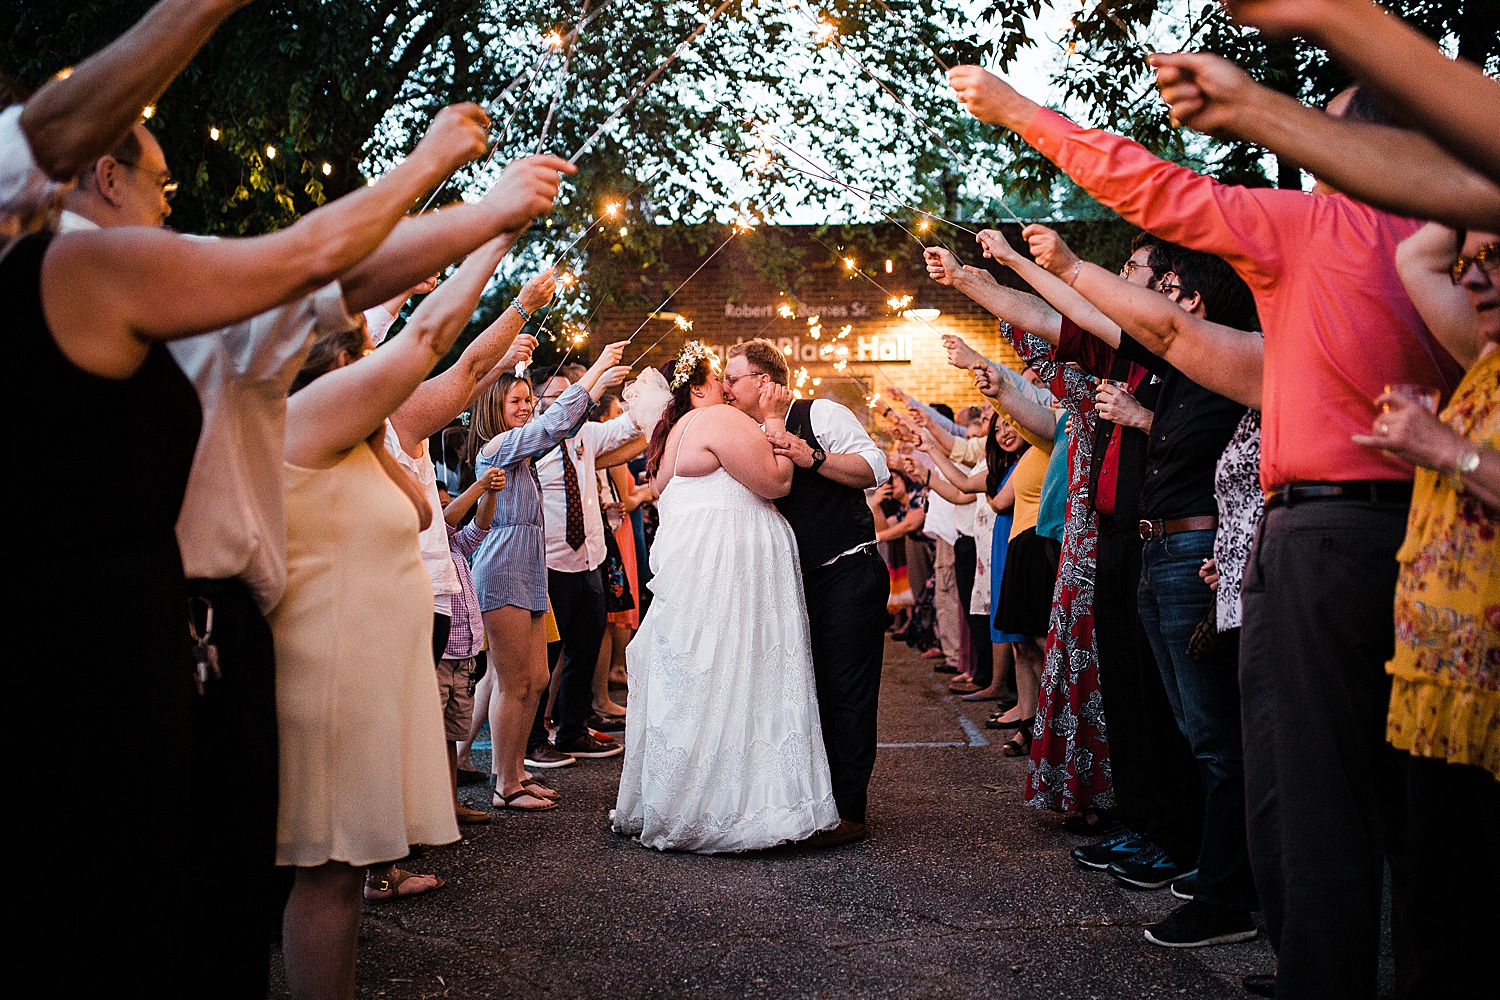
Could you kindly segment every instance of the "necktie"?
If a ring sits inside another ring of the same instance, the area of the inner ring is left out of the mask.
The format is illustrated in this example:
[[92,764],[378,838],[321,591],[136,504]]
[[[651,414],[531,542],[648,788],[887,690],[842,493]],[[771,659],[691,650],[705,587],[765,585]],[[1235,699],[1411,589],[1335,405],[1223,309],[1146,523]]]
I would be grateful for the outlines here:
[[565,441],[560,449],[563,466],[566,510],[566,529],[565,539],[570,548],[576,550],[582,546],[585,540],[585,532],[580,488],[577,469],[568,451],[569,442]]

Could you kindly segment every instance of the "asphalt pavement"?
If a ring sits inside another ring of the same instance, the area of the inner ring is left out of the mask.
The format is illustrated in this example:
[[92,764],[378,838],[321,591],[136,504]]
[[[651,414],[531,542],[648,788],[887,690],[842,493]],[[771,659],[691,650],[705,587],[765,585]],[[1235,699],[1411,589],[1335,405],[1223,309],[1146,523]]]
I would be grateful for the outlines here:
[[[1240,977],[1275,967],[1265,939],[1208,949],[1167,950],[1146,943],[1141,931],[1179,903],[1166,890],[1138,893],[1072,863],[1067,851],[1087,841],[1061,830],[1059,816],[1027,808],[1020,795],[1026,760],[1002,756],[1002,734],[982,728],[991,705],[961,702],[946,691],[946,678],[899,644],[888,644],[882,691],[879,756],[870,791],[870,838],[830,851],[791,847],[741,856],[664,855],[612,834],[608,826],[622,760],[586,761],[546,776],[565,796],[559,809],[541,815],[499,811],[490,826],[466,827],[460,844],[427,850],[404,868],[441,874],[448,885],[424,896],[365,908],[358,971],[358,995],[367,998],[507,997],[612,1000],[679,997],[1112,998],[1182,997],[1243,999]],[[483,808],[484,791],[474,786],[461,791],[465,802]],[[277,953],[272,996],[286,996]]]

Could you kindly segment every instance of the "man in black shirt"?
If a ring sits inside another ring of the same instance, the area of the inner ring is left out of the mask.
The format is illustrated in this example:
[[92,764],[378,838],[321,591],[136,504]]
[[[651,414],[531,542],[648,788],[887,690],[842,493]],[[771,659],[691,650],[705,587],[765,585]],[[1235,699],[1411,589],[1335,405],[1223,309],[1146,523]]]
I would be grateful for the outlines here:
[[[1250,913],[1255,900],[1246,844],[1238,680],[1234,671],[1222,665],[1197,663],[1188,657],[1189,640],[1199,623],[1214,612],[1214,595],[1198,571],[1212,554],[1219,513],[1213,485],[1217,463],[1246,408],[1196,384],[1126,335],[1122,335],[1117,355],[1136,363],[1161,379],[1147,453],[1147,465],[1138,503],[1142,544],[1139,614],[1156,658],[1176,720],[1197,758],[1206,796],[1202,843],[1197,859],[1151,851],[1112,865],[1110,872],[1123,883],[1143,888],[1158,888],[1197,871],[1192,890],[1194,928],[1173,926],[1188,921],[1188,914],[1154,925],[1146,935],[1157,944],[1181,944],[1184,936],[1203,944],[1247,939],[1256,933]],[[1242,329],[1255,326],[1253,301],[1247,288],[1223,260],[1198,251],[1177,251],[1158,288],[1189,312]]]

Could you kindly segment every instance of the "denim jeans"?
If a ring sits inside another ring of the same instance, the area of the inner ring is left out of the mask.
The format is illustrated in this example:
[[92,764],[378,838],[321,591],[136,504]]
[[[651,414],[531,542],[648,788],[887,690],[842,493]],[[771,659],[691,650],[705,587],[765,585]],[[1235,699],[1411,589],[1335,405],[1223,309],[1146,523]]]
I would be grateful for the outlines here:
[[1204,902],[1248,910],[1255,900],[1248,857],[1239,683],[1236,669],[1224,664],[1200,664],[1188,658],[1187,647],[1195,628],[1214,605],[1214,593],[1197,574],[1204,560],[1213,555],[1214,530],[1179,532],[1143,543],[1139,607],[1141,620],[1156,658],[1176,722],[1196,756],[1206,798],[1195,898]]

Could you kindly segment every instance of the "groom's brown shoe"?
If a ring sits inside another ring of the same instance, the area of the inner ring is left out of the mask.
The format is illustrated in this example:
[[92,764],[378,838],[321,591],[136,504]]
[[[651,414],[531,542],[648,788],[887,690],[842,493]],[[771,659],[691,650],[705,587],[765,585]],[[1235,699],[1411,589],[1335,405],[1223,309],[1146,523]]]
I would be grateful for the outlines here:
[[805,846],[818,847],[835,847],[864,839],[867,834],[866,824],[840,819],[837,827],[816,833],[802,842]]

